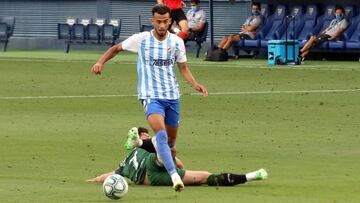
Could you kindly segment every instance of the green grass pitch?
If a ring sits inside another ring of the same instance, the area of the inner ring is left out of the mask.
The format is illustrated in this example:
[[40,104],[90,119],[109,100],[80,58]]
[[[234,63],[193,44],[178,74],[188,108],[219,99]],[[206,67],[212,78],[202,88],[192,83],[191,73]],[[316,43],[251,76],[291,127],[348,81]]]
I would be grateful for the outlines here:
[[[206,98],[200,96],[181,78],[180,85],[182,94],[181,113],[181,125],[177,142],[178,155],[189,169],[216,172],[247,172],[263,167],[269,171],[269,179],[235,187],[186,187],[183,193],[177,194],[169,187],[154,187],[130,185],[128,194],[118,202],[177,202],[186,203],[251,202],[360,202],[360,66],[358,62],[306,61],[305,65],[294,67],[268,67],[265,60],[242,59],[223,63],[209,63],[201,59],[189,58],[190,67],[197,80],[208,88],[210,96]],[[135,96],[137,80],[134,54],[122,54],[110,61],[101,76],[91,75],[90,69],[103,52],[72,52],[67,55],[59,51],[11,51],[0,54],[0,202],[113,202],[104,196],[101,185],[85,183],[86,179],[114,169],[125,156],[122,146],[129,128],[136,126],[147,126],[141,105]],[[57,96],[81,96],[65,98]],[[113,98],[100,95],[115,95]],[[85,97],[90,94],[97,97]],[[332,90],[322,92],[317,90]]]

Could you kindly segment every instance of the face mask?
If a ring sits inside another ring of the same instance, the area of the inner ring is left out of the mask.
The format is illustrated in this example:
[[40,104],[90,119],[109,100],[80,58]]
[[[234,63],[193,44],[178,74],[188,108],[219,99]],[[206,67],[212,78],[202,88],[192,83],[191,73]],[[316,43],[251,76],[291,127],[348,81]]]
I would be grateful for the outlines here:
[[197,6],[191,6],[191,10],[195,12],[199,9],[198,8]]
[[343,14],[335,14],[336,19],[341,20],[345,17],[344,16]]
[[252,16],[258,16],[260,14],[259,11],[255,10],[252,10]]

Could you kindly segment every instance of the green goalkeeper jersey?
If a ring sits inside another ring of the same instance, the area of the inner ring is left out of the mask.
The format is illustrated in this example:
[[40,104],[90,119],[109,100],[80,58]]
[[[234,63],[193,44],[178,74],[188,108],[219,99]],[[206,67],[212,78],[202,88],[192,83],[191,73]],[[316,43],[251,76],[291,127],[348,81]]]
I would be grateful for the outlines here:
[[126,158],[123,162],[121,162],[118,168],[115,172],[116,173],[128,178],[132,181],[137,184],[142,184],[144,180],[146,173],[146,160],[150,157],[150,153],[143,149],[139,148],[134,148]]
[[[144,184],[145,175],[147,175],[151,185],[158,186],[172,186],[172,181],[170,176],[167,172],[165,168],[160,166],[156,163],[157,157],[155,153],[150,153],[143,149],[139,148],[134,148],[121,164],[120,164],[118,169],[114,172],[128,178],[136,184]],[[177,171],[181,178],[183,178],[185,174],[185,170],[177,168]]]

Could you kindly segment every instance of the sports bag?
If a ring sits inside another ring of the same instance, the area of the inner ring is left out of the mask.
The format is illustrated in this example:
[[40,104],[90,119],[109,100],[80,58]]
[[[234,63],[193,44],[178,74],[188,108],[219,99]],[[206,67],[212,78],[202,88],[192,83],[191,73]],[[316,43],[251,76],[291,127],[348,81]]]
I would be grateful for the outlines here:
[[225,49],[220,49],[217,47],[211,47],[207,52],[206,61],[227,61],[228,59],[228,54]]

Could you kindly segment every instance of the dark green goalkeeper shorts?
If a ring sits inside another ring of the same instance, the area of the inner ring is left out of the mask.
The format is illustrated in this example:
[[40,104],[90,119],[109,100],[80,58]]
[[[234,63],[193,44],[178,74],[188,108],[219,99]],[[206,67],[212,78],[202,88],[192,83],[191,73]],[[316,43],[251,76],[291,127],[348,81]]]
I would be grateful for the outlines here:
[[[165,168],[166,167],[161,167],[156,164],[156,161],[157,157],[155,153],[152,153],[146,161],[146,172],[150,182],[152,186],[172,186],[173,184],[170,176]],[[183,178],[185,174],[185,170],[178,168],[177,167],[177,171],[180,177]]]

